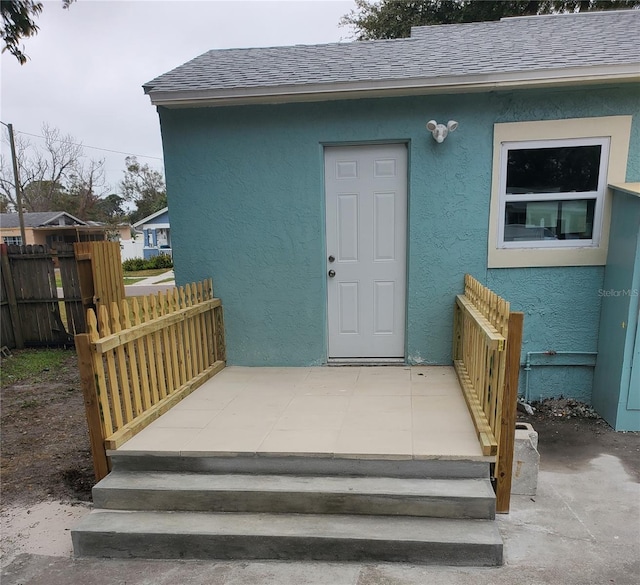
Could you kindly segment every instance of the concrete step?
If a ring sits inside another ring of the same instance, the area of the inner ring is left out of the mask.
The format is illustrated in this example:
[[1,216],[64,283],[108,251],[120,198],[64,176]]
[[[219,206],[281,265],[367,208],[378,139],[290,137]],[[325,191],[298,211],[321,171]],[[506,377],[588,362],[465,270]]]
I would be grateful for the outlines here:
[[246,455],[186,454],[162,453],[153,454],[131,451],[109,451],[113,470],[120,471],[194,472],[199,473],[289,475],[360,476],[422,478],[446,479],[451,478],[488,478],[490,465],[494,458],[485,458],[477,460],[451,459],[416,459],[402,460],[390,458],[370,459],[342,458],[328,454],[322,457],[315,454],[301,454],[296,456],[264,455]]
[[116,472],[110,474],[93,488],[93,500],[96,508],[131,510],[298,513],[305,514],[362,514],[424,516],[447,518],[493,519],[495,515],[495,495],[488,479],[414,479],[410,478],[260,475],[139,472]]
[[342,561],[385,561],[464,566],[493,566],[502,564],[502,540],[494,522],[482,520],[456,520],[437,518],[288,514],[251,514],[245,513],[118,511],[96,510],[84,518],[72,533],[75,555],[81,557],[129,557],[175,559],[276,559]]

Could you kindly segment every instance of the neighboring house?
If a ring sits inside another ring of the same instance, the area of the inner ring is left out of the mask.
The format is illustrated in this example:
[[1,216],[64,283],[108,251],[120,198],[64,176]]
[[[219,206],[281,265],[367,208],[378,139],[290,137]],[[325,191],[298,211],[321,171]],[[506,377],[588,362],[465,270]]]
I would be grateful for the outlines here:
[[[291,366],[360,361],[451,364],[453,298],[463,288],[463,275],[469,272],[525,313],[521,390],[530,400],[561,395],[591,401],[608,252],[611,234],[612,185],[640,181],[640,11],[621,11],[514,18],[493,22],[417,27],[407,39],[304,46],[210,51],[144,85],[160,116],[179,282],[211,277],[225,307],[229,364]],[[449,125],[449,135],[439,143],[425,126],[432,120]],[[629,425],[640,427],[640,406],[631,400]],[[626,394],[640,392],[628,385]]]
[[156,212],[133,224],[134,228],[143,232],[143,258],[147,259],[160,254],[172,255],[170,222],[169,217],[168,206]]
[[123,261],[125,260],[144,257],[144,243],[143,238],[144,234],[140,231],[136,230],[131,226],[129,226],[129,239],[120,239],[121,249],[121,257]]
[[26,242],[22,240],[18,213],[0,214],[0,236],[2,243],[22,245],[45,245],[55,249],[57,242],[71,243],[81,241],[107,240],[107,229],[105,225],[94,222],[85,222],[65,212],[56,212],[43,212],[23,213]]

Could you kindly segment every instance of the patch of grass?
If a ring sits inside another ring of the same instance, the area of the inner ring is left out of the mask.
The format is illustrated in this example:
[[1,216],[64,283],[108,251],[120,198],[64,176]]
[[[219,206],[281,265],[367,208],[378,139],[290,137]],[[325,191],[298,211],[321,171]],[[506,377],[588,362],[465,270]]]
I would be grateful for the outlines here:
[[155,283],[155,284],[159,284],[167,282],[173,282],[174,280],[174,278],[167,278],[162,280],[161,280]]
[[8,358],[2,358],[0,366],[0,385],[3,386],[11,384],[21,380],[37,378],[42,372],[61,367],[62,362],[68,357],[69,352],[63,349],[27,349],[25,350],[14,350],[12,356]]
[[125,276],[124,279],[124,283],[125,285],[129,285],[134,284],[143,280],[144,280],[144,278],[140,278],[128,277]]
[[21,403],[20,407],[24,409],[29,408],[34,408],[40,405],[38,401],[34,399],[29,399],[31,400],[25,400]]
[[135,271],[125,271],[124,274],[125,279],[128,278],[145,278],[149,277],[163,274],[169,271],[164,267],[163,269],[151,269]]

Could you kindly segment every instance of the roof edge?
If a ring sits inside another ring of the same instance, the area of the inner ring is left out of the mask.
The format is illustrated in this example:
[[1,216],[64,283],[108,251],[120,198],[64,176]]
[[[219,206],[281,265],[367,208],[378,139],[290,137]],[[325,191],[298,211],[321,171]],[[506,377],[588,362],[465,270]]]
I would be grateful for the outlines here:
[[78,218],[67,212],[63,211],[59,212],[51,218],[44,224],[36,227],[47,227],[53,221],[59,218],[60,216],[65,215],[84,226],[88,225],[85,221],[81,220]]
[[217,90],[147,91],[153,105],[179,108],[184,107],[241,105],[265,103],[285,103],[365,98],[370,97],[399,97],[413,95],[445,93],[467,93],[508,89],[519,89],[558,86],[573,86],[614,82],[625,83],[640,82],[640,62],[631,64],[577,67],[548,70],[537,70],[503,73],[400,80],[392,80],[296,85]]
[[161,215],[166,212],[168,212],[168,206],[165,207],[155,212],[144,218],[133,224],[134,228],[145,223],[148,223],[150,219],[151,220]]

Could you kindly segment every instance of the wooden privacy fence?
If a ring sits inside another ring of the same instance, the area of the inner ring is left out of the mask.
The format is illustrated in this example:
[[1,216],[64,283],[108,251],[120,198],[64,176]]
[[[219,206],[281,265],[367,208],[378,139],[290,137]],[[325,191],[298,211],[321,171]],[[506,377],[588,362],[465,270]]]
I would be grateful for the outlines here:
[[82,302],[85,308],[94,307],[98,308],[102,305],[110,306],[114,302],[119,303],[125,298],[124,279],[119,242],[101,241],[75,242],[74,247],[82,293]]
[[[32,245],[22,246],[1,244],[0,313],[0,346],[4,346],[22,348],[26,345],[60,345],[72,343],[72,334],[85,331],[84,312],[82,306],[80,288],[73,245],[60,243],[54,251],[43,245]],[[58,298],[55,270],[56,262],[60,270],[64,298]],[[66,327],[62,319],[59,303],[64,301],[66,320]]]
[[221,300],[213,297],[212,281],[208,280],[141,298],[123,299],[120,303],[100,304],[97,315],[92,309],[87,312],[88,333],[75,336],[96,478],[101,479],[110,471],[106,450],[117,448],[160,416],[223,368],[226,361],[223,316]]
[[482,449],[483,455],[496,457],[495,471],[497,499],[497,510],[501,512],[508,511],[511,486],[511,469],[515,436],[515,421],[523,320],[523,313],[510,312],[510,304],[468,274],[466,274],[464,294],[456,296],[454,311],[454,364]]
[[[30,245],[22,246],[1,244],[0,313],[0,346],[23,348],[27,345],[64,345],[73,343],[73,334],[86,332],[85,313],[87,309],[99,306],[103,303],[120,302],[124,297],[124,283],[119,242],[94,241],[75,243],[56,243],[56,249],[41,245]],[[63,297],[58,296],[55,270],[56,265],[59,270]],[[61,313],[60,302],[65,309]]]

